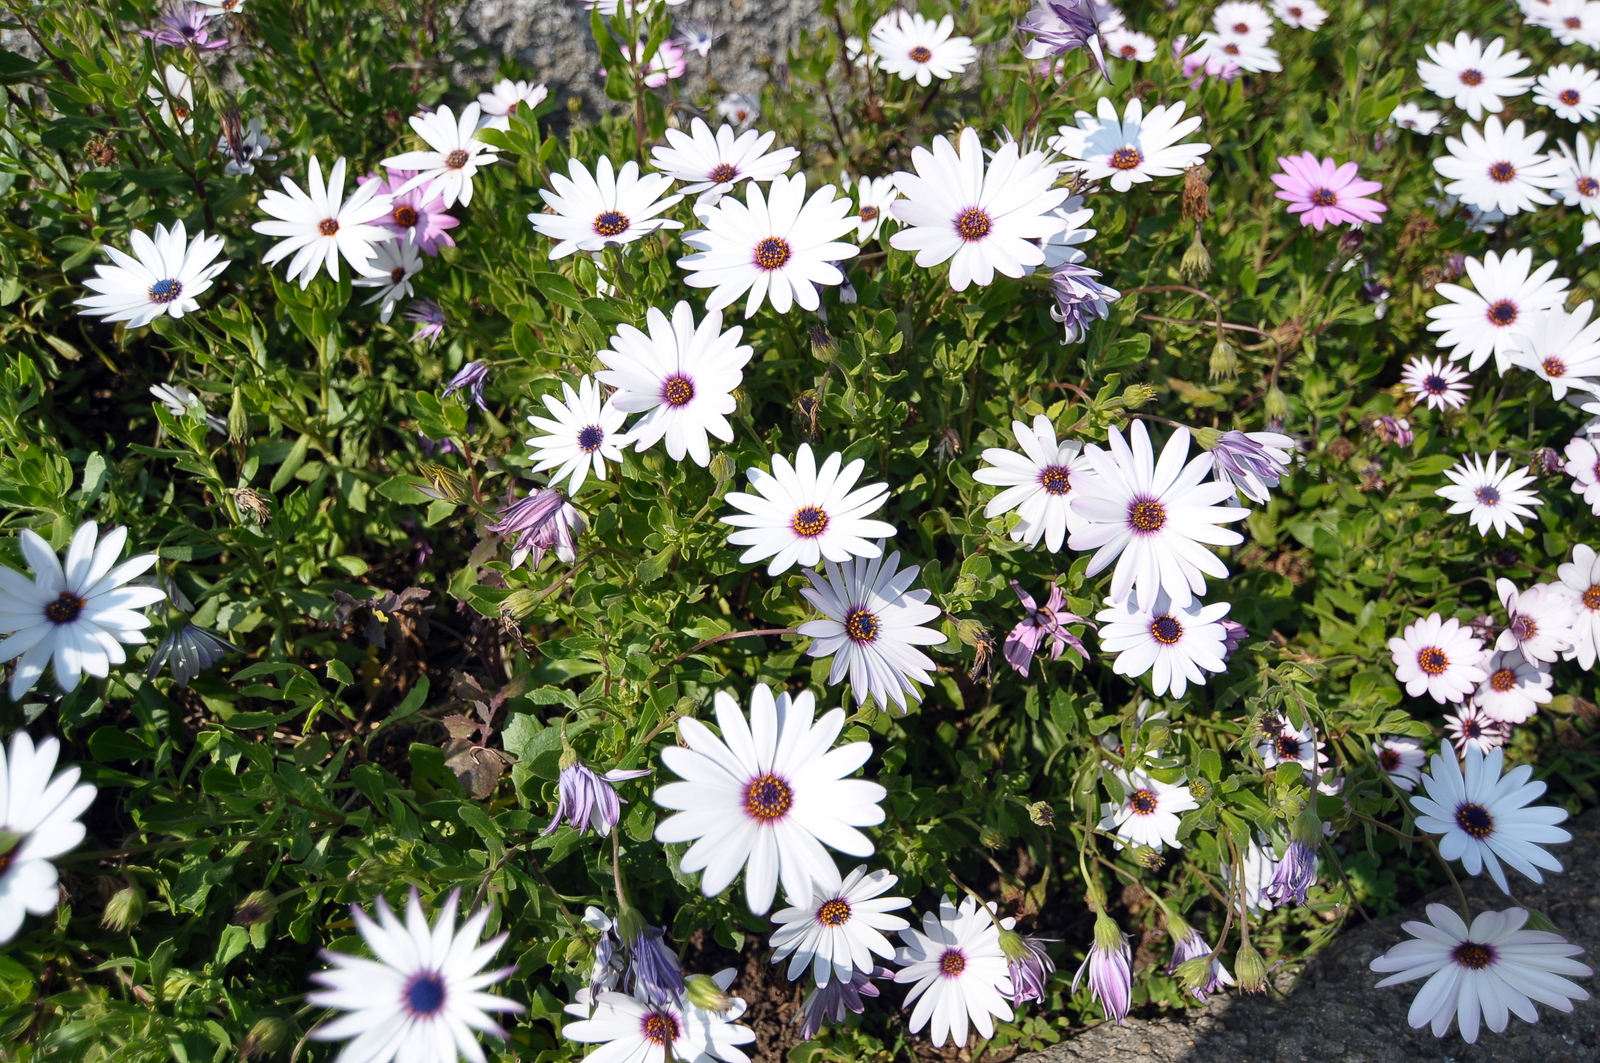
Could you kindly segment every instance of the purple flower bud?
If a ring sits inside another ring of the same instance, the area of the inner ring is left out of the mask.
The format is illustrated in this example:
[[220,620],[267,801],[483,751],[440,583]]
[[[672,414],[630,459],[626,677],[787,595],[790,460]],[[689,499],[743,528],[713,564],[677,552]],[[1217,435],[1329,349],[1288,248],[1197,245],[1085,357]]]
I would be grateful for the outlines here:
[[487,411],[483,399],[483,388],[490,371],[489,364],[479,360],[474,360],[461,368],[449,382],[441,394],[441,399],[447,398],[457,391],[465,389],[470,395],[471,401],[481,409]]
[[[1244,432],[1233,430],[1223,433],[1209,449],[1213,459],[1212,474],[1215,481],[1233,484],[1248,499],[1263,505],[1270,501],[1270,489],[1278,486],[1282,471],[1288,468],[1290,454],[1296,446],[1292,438],[1273,432]],[[1199,436],[1201,443],[1205,445],[1205,436]]]
[[1227,662],[1238,647],[1249,637],[1249,633],[1243,624],[1224,617],[1220,622],[1224,630],[1224,637],[1223,660]]
[[1001,930],[1000,945],[1007,959],[1012,986],[1011,1002],[1019,1006],[1026,1001],[1043,1001],[1046,982],[1055,969],[1055,964],[1045,952],[1046,939],[1020,935],[1013,930]]
[[1107,1016],[1119,1025],[1123,1024],[1131,1003],[1132,978],[1131,965],[1132,955],[1125,936],[1113,920],[1102,913],[1097,916],[1094,934],[1094,944],[1074,980],[1072,988],[1076,990],[1086,971],[1092,995],[1101,1005]]
[[1094,0],[1036,0],[1036,6],[1018,23],[1018,30],[1033,37],[1024,48],[1025,58],[1041,59],[1081,48],[1088,52],[1092,61],[1107,82],[1111,81],[1105,61],[1102,36],[1099,29]]
[[1318,861],[1314,847],[1295,837],[1290,842],[1276,868],[1272,882],[1263,890],[1263,896],[1277,904],[1286,904],[1291,898],[1296,904],[1305,905],[1307,891],[1316,882]]
[[591,828],[602,837],[608,836],[619,820],[621,800],[611,784],[648,775],[650,769],[612,770],[601,776],[579,761],[561,768],[558,781],[559,799],[555,816],[542,832],[541,837],[555,832],[563,821],[580,833]]
[[893,978],[893,972],[886,968],[876,967],[867,972],[855,970],[848,981],[835,978],[826,986],[814,989],[805,998],[795,1021],[801,1022],[800,1036],[803,1041],[809,1041],[816,1036],[824,1024],[843,1022],[846,1010],[860,1015],[864,1009],[863,997],[877,998],[881,993],[871,980]]
[[616,921],[620,938],[627,953],[625,990],[637,998],[659,1005],[675,1002],[686,991],[678,958],[663,942],[664,931],[648,926],[636,909],[624,908]]
[[218,12],[200,5],[181,0],[171,5],[159,18],[157,27],[147,30],[139,30],[140,34],[163,46],[176,47],[192,47],[200,51],[217,50],[228,46],[229,42],[226,38],[210,39],[207,24]]
[[442,333],[446,324],[446,320],[441,308],[433,300],[417,299],[410,303],[404,315],[405,319],[421,325],[411,338],[413,342],[427,337],[430,349]]
[[1186,928],[1186,934],[1175,940],[1173,957],[1166,969],[1168,974],[1176,973],[1180,966],[1188,961],[1211,959],[1206,982],[1190,987],[1189,991],[1201,1003],[1206,1002],[1209,994],[1217,991],[1224,985],[1234,985],[1234,980],[1218,958],[1212,957],[1213,950],[1198,931],[1192,928]]
[[1109,304],[1120,298],[1121,292],[1097,282],[1100,272],[1077,263],[1067,262],[1055,268],[1050,275],[1057,305],[1051,309],[1052,318],[1064,325],[1066,335],[1062,343],[1078,343],[1085,338],[1088,328],[1094,321],[1108,318]]
[[556,488],[541,488],[498,511],[502,519],[488,526],[489,531],[507,537],[515,535],[513,567],[520,564],[525,556],[530,556],[536,569],[546,552],[553,549],[559,559],[569,564],[576,563],[575,537],[585,529],[582,517],[567,501],[565,496]]
[[1051,660],[1059,659],[1069,645],[1087,660],[1089,655],[1082,641],[1067,629],[1067,623],[1090,623],[1084,618],[1064,609],[1064,593],[1052,582],[1049,598],[1043,608],[1038,607],[1032,597],[1022,590],[1019,583],[1013,579],[1010,585],[1021,601],[1026,615],[1009,633],[1004,643],[1003,654],[1008,663],[1025,678],[1029,673],[1031,661],[1046,637],[1052,639]]

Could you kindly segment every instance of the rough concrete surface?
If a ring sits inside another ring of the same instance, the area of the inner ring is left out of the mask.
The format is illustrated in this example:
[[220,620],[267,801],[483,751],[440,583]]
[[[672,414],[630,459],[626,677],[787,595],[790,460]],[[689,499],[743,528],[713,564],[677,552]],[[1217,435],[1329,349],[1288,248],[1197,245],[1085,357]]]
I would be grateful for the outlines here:
[[[1466,1045],[1454,1028],[1440,1041],[1428,1029],[1412,1030],[1405,1018],[1420,981],[1381,990],[1371,988],[1381,976],[1368,970],[1369,962],[1394,943],[1359,921],[1311,963],[1285,996],[1214,996],[1209,1006],[1180,1021],[1130,1022],[1126,1027],[1100,1026],[1038,1053],[1016,1057],[1012,1063],[1073,1063],[1108,1060],[1125,1063],[1386,1063],[1393,1061],[1437,1061],[1441,1063],[1600,1063],[1600,1002],[1579,1002],[1570,1016],[1540,1005],[1540,1021],[1532,1026],[1514,1017],[1503,1034],[1482,1031],[1476,1044]],[[1520,901],[1544,911],[1564,936],[1590,950],[1582,959],[1595,967],[1600,951],[1600,817],[1598,808],[1568,824],[1575,841],[1555,849],[1567,870],[1537,886],[1509,872]],[[1512,906],[1486,876],[1466,881],[1473,912]],[[1401,921],[1424,918],[1421,904],[1377,921],[1384,930],[1398,934]],[[1454,892],[1447,890],[1428,899],[1453,904]],[[1593,979],[1579,980],[1592,993],[1600,992]]]

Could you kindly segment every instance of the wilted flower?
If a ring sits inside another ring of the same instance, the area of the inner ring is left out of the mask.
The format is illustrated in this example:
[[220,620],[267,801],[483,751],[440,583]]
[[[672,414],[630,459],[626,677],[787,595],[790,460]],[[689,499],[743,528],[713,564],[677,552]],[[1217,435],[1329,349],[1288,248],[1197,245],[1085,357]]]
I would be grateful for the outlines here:
[[1249,632],[1243,624],[1228,618],[1224,618],[1219,621],[1224,631],[1223,661],[1227,662],[1235,651],[1249,636]]
[[419,324],[419,328],[412,336],[412,342],[426,338],[431,348],[443,332],[446,321],[441,308],[433,300],[417,299],[410,303],[404,315],[406,320]]
[[1237,952],[1235,958],[1235,967],[1240,988],[1248,992],[1260,992],[1265,989],[1267,972],[1265,962],[1258,950],[1248,943],[1243,943]]
[[589,979],[589,990],[592,996],[603,990],[614,990],[626,974],[626,961],[621,942],[616,933],[616,923],[600,909],[591,905],[586,907],[582,922],[598,934],[593,965]]
[[846,1010],[858,1014],[864,1011],[863,997],[877,997],[881,993],[871,980],[892,978],[894,972],[884,967],[875,967],[868,971],[854,970],[849,980],[832,979],[829,984],[815,989],[805,997],[800,1012],[793,1021],[801,1022],[800,1037],[804,1042],[813,1039],[825,1023],[838,1023],[843,1022]]
[[1097,915],[1094,932],[1094,943],[1073,981],[1074,992],[1087,970],[1089,987],[1109,1018],[1122,1025],[1129,1009],[1132,989],[1131,954],[1126,935],[1122,933],[1116,922],[1102,912]]
[[242,649],[208,629],[187,622],[180,628],[174,628],[162,639],[143,671],[147,677],[155,678],[164,666],[170,665],[172,675],[179,688],[186,688],[191,680],[230,654],[242,653]]
[[1000,947],[1006,958],[1012,987],[1010,998],[1014,1006],[1030,1001],[1043,1001],[1046,981],[1055,970],[1055,964],[1045,952],[1045,939],[1024,936],[1013,930],[1002,929],[1000,933]]
[[1218,483],[1230,483],[1249,499],[1263,505],[1270,501],[1269,489],[1277,487],[1283,470],[1287,469],[1294,442],[1291,438],[1277,433],[1228,431],[1218,435],[1215,430],[1202,430],[1196,433],[1196,441],[1210,452],[1213,458],[1212,476]]
[[223,135],[219,138],[217,146],[219,150],[227,150],[231,157],[224,167],[224,172],[229,175],[250,175],[254,173],[256,162],[273,162],[279,157],[270,150],[275,144],[275,137],[262,131],[260,118],[252,118],[247,127],[242,126],[237,109],[231,108],[222,115]]
[[206,24],[217,13],[197,4],[181,0],[171,6],[159,17],[155,28],[138,31],[144,36],[161,45],[175,47],[193,47],[199,51],[210,51],[226,47],[229,42],[224,38],[210,39]]
[[626,991],[636,997],[658,1005],[673,1002],[684,993],[686,988],[678,958],[663,942],[664,933],[661,929],[648,926],[638,911],[632,908],[622,908],[617,921],[618,935],[627,954]]
[[1093,62],[1106,81],[1110,81],[1103,48],[1103,40],[1095,13],[1095,0],[1036,0],[1035,6],[1018,25],[1018,30],[1033,37],[1024,48],[1024,56],[1030,59],[1040,59],[1082,48],[1088,52]]
[[458,390],[465,390],[470,396],[470,400],[482,410],[487,410],[483,400],[483,391],[491,366],[480,360],[474,360],[461,368],[451,379],[441,394],[441,399],[447,398]]
[[585,525],[582,517],[559,490],[554,488],[538,488],[527,496],[498,511],[502,519],[488,526],[489,531],[507,537],[516,536],[512,563],[513,567],[520,565],[525,557],[531,556],[534,568],[540,564],[546,552],[553,549],[559,559],[569,564],[576,562],[575,536],[584,530]]
[[1411,445],[1414,439],[1414,435],[1408,420],[1390,415],[1382,415],[1375,419],[1372,425],[1373,434],[1384,444],[1391,444],[1402,447]]
[[1200,932],[1179,921],[1170,927],[1174,942],[1173,957],[1167,968],[1168,974],[1178,974],[1185,987],[1199,1002],[1204,1003],[1210,993],[1216,992],[1224,985],[1232,985],[1236,982],[1217,957],[1213,957],[1213,951]]
[[1081,342],[1093,321],[1108,318],[1109,304],[1120,298],[1121,292],[1094,280],[1102,275],[1098,271],[1070,261],[1055,268],[1051,274],[1051,282],[1057,305],[1051,309],[1051,316],[1066,327],[1063,344]]
[[1285,904],[1292,899],[1296,904],[1305,905],[1307,891],[1316,882],[1317,868],[1316,846],[1322,836],[1321,825],[1312,806],[1308,805],[1296,819],[1288,846],[1277,865],[1272,882],[1263,890],[1263,896],[1277,904]]
[[554,833],[563,821],[580,833],[590,828],[603,837],[607,836],[620,819],[622,802],[612,784],[649,775],[649,769],[614,769],[601,776],[574,758],[572,763],[562,765],[559,776],[559,798],[556,813],[540,836]]
[[1031,660],[1047,637],[1051,639],[1051,660],[1059,659],[1069,645],[1087,660],[1089,655],[1082,641],[1067,629],[1067,623],[1090,623],[1086,619],[1064,609],[1064,592],[1053,582],[1046,604],[1041,609],[1030,595],[1023,591],[1019,583],[1014,580],[1010,582],[1025,611],[1025,616],[1007,636],[1003,651],[1006,661],[1025,678],[1029,673]]

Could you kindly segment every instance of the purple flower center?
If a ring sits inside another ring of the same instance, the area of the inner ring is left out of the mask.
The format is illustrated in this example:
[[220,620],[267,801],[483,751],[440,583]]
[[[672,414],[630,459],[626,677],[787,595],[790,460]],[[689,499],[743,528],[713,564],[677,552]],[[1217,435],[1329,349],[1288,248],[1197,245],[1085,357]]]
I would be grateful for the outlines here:
[[1449,666],[1449,658],[1441,648],[1429,646],[1418,651],[1417,656],[1418,667],[1427,675],[1436,676],[1445,672]]
[[1515,166],[1508,161],[1500,161],[1492,164],[1488,169],[1488,176],[1497,183],[1508,183],[1516,177],[1517,171]]
[[1581,95],[1577,90],[1569,88],[1561,91],[1558,95],[1558,100],[1562,103],[1568,106],[1575,106],[1581,101]]
[[674,375],[665,380],[662,387],[662,398],[670,407],[679,408],[688,404],[695,397],[695,389],[691,379],[681,375]]
[[988,213],[980,208],[974,207],[962,211],[955,220],[954,227],[957,234],[964,240],[970,242],[981,240],[988,236],[992,229],[992,221]]
[[338,220],[334,218],[327,218],[318,222],[317,228],[320,235],[324,237],[330,237],[334,236],[339,232],[340,224]]
[[794,796],[792,788],[786,782],[775,775],[768,773],[758,777],[747,786],[745,805],[747,814],[760,821],[768,822],[783,818],[792,807]]
[[413,1018],[429,1018],[437,1014],[445,1004],[447,994],[444,981],[438,973],[431,971],[421,971],[414,975],[403,989],[403,1004]]
[[1124,171],[1135,169],[1143,160],[1142,154],[1137,148],[1130,146],[1124,146],[1114,151],[1108,159],[1108,165],[1115,170]]
[[1401,756],[1392,749],[1383,749],[1378,756],[1378,761],[1381,768],[1387,772],[1395,772],[1401,765]]
[[70,623],[76,620],[87,603],[84,599],[68,591],[62,591],[56,600],[47,604],[44,609],[45,617],[53,623],[58,625]]
[[728,183],[733,181],[738,177],[739,173],[736,167],[725,162],[716,164],[708,173],[708,180],[715,183]]
[[1183,628],[1180,622],[1170,615],[1161,615],[1153,619],[1150,625],[1151,634],[1160,644],[1172,646],[1181,640],[1183,633]]
[[1511,325],[1517,320],[1519,313],[1517,305],[1509,300],[1500,300],[1487,307],[1487,318],[1491,323],[1502,328]]
[[1159,802],[1156,794],[1150,790],[1141,788],[1134,791],[1128,798],[1130,810],[1140,816],[1152,815],[1157,811]]
[[[1489,811],[1480,804],[1469,802],[1464,802],[1456,809],[1455,820],[1459,828],[1475,839],[1482,840],[1488,837],[1495,831],[1495,821]],[[1482,726],[1474,720],[1465,722],[1463,729],[1464,735],[1470,727],[1475,732],[1467,736],[1475,739],[1482,736]]]
[[848,637],[858,644],[871,644],[878,638],[881,628],[880,620],[874,613],[864,608],[857,606],[847,611],[843,626]]
[[1039,481],[1046,493],[1057,496],[1066,494],[1070,489],[1070,474],[1069,469],[1063,466],[1048,466],[1040,472]]
[[1280,735],[1275,739],[1274,750],[1278,758],[1284,761],[1296,761],[1300,758],[1302,744],[1300,740],[1290,735]]
[[815,506],[806,506],[796,511],[791,520],[791,528],[798,535],[805,538],[815,538],[825,532],[829,524],[829,519],[825,511]]
[[939,969],[943,975],[952,977],[961,974],[966,969],[967,959],[961,951],[956,949],[946,949],[939,959]]
[[676,1041],[680,1035],[680,1027],[675,1017],[663,1011],[652,1011],[645,1016],[641,1024],[643,1037],[654,1045],[667,1046]]
[[1470,87],[1474,87],[1480,85],[1484,80],[1484,75],[1479,71],[1475,69],[1468,69],[1463,71],[1459,75],[1459,79],[1461,83]]
[[1581,597],[1582,604],[1590,611],[1600,611],[1600,584],[1594,584],[1584,591]]
[[605,436],[604,430],[600,426],[590,425],[580,430],[577,437],[577,443],[579,448],[586,453],[592,453],[599,448]]
[[1319,188],[1313,192],[1310,198],[1314,205],[1320,207],[1331,207],[1337,205],[1338,198],[1335,192],[1327,188]]
[[1600,193],[1600,181],[1591,176],[1581,176],[1576,182],[1576,190],[1585,197],[1593,197]]
[[1543,360],[1541,364],[1546,375],[1553,378],[1561,377],[1565,375],[1566,369],[1564,362],[1558,357],[1552,356]]
[[1485,485],[1476,489],[1474,493],[1476,501],[1481,505],[1488,506],[1498,505],[1501,500],[1501,495],[1498,489],[1492,486]]
[[773,236],[762,239],[755,247],[755,264],[760,268],[771,271],[782,268],[792,257],[792,250],[790,244],[780,237]]
[[860,221],[865,222],[875,221],[879,216],[880,212],[878,207],[870,204],[861,206],[858,211],[858,217]]
[[607,210],[597,215],[593,222],[593,228],[596,233],[605,237],[610,237],[620,235],[628,229],[631,223],[629,217],[619,211]]
[[149,287],[148,294],[151,301],[158,304],[169,304],[179,298],[183,290],[181,282],[175,279],[162,279]]
[[458,170],[466,166],[470,158],[469,153],[461,149],[455,149],[448,153],[443,161],[446,168]]
[[1161,530],[1167,522],[1168,517],[1164,507],[1160,501],[1153,499],[1136,499],[1129,504],[1127,520],[1134,530],[1144,534],[1152,534]]
[[1491,946],[1468,941],[1460,944],[1452,951],[1452,958],[1459,965],[1470,970],[1482,970],[1490,966],[1495,961],[1495,952]]
[[1441,376],[1436,374],[1430,374],[1422,380],[1423,389],[1430,395],[1438,396],[1446,394],[1449,390],[1448,382]]
[[932,57],[932,53],[930,49],[925,46],[919,45],[909,50],[909,58],[918,63],[926,63],[930,61]]

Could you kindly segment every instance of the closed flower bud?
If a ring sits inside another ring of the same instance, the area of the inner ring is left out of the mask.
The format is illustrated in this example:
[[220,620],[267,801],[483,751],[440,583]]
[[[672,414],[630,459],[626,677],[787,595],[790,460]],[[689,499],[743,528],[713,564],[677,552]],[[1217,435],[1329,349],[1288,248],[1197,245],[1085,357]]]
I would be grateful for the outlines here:
[[1238,376],[1238,358],[1235,350],[1220,333],[1212,349],[1208,365],[1208,374],[1211,380],[1232,379]]
[[660,238],[648,237],[640,242],[643,256],[646,262],[654,262],[663,258],[666,252],[666,247]]
[[239,1044],[238,1049],[240,1058],[247,1061],[269,1055],[277,1051],[287,1039],[288,1029],[285,1023],[276,1018],[265,1017],[253,1024],[246,1036]]
[[1265,990],[1267,973],[1265,963],[1260,953],[1251,945],[1243,944],[1236,953],[1234,969],[1238,984],[1242,990],[1250,992],[1261,992]]
[[277,899],[272,893],[265,891],[256,891],[249,894],[236,906],[232,920],[236,925],[251,926],[266,922],[273,917],[277,909]]
[[836,341],[822,325],[815,325],[809,331],[809,338],[812,352],[815,357],[824,362],[829,361],[833,358],[837,345]]
[[1266,416],[1270,422],[1276,422],[1280,423],[1288,419],[1290,411],[1288,401],[1279,387],[1275,384],[1267,389],[1264,403]]
[[1212,963],[1209,957],[1203,956],[1187,960],[1177,965],[1173,972],[1182,986],[1192,992],[1203,990],[1212,980]]
[[139,923],[147,909],[146,894],[136,883],[130,882],[115,892],[107,902],[101,921],[102,927],[117,933],[126,933]]
[[981,844],[988,849],[996,849],[1002,846],[1005,840],[1002,834],[994,828],[986,827],[981,830],[979,838]]
[[241,443],[248,437],[250,429],[250,422],[248,414],[244,406],[241,388],[235,387],[232,392],[232,398],[230,407],[227,417],[227,431],[230,442]]
[[1120,400],[1123,407],[1130,410],[1137,409],[1151,401],[1155,396],[1156,390],[1153,386],[1146,384],[1130,384],[1124,389]]
[[1037,826],[1048,826],[1054,824],[1055,814],[1052,806],[1045,801],[1038,801],[1027,806],[1029,818]]
[[1171,738],[1171,729],[1163,724],[1155,724],[1150,729],[1148,739],[1150,748],[1157,749],[1164,747]]
[[1212,260],[1202,240],[1198,226],[1193,239],[1181,258],[1178,272],[1181,279],[1188,283],[1192,284],[1209,276],[1212,270]]
[[695,1006],[704,1010],[723,1014],[732,1007],[734,1002],[733,998],[724,992],[712,977],[701,974],[693,974],[684,978],[687,1000]]
[[1137,845],[1132,847],[1130,854],[1137,863],[1149,870],[1159,870],[1164,864],[1164,858],[1158,850],[1142,845]]
[[1188,779],[1186,783],[1194,800],[1202,804],[1212,797],[1212,782],[1203,776],[1195,776]]

